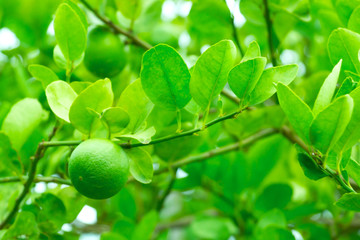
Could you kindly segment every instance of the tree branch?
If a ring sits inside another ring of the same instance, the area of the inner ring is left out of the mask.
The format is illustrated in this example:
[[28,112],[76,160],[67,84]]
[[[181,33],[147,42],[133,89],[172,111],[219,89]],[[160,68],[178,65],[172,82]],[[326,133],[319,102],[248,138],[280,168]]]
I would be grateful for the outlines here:
[[263,0],[264,8],[264,16],[265,18],[268,35],[268,42],[270,54],[270,58],[273,66],[277,66],[277,63],[275,54],[275,50],[273,45],[272,26],[272,22],[270,17],[270,13],[269,9],[268,0]]
[[151,44],[148,43],[142,40],[136,36],[130,31],[127,31],[121,28],[112,22],[111,20],[104,16],[100,15],[100,13],[95,9],[85,0],[80,0],[85,7],[89,10],[100,20],[109,27],[117,34],[121,34],[131,39],[134,44],[139,46],[146,50],[150,49],[152,47]]

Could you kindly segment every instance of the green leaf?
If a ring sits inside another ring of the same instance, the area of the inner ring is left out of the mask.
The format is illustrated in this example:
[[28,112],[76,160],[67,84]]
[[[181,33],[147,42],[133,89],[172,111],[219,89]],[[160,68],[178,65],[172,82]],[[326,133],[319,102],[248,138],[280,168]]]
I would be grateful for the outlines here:
[[351,71],[356,73],[360,73],[360,63],[358,57],[358,51],[360,47],[360,35],[350,30],[342,28],[337,28],[339,29],[334,30],[329,37],[328,44],[328,49],[330,58],[332,63],[334,64],[340,61],[343,58],[342,69]]
[[53,233],[58,232],[66,221],[66,210],[65,206],[61,200],[61,199],[50,193],[44,193],[39,197],[35,199],[35,205],[39,208],[39,212],[37,214],[37,220],[39,228],[44,232]]
[[313,111],[314,115],[316,115],[331,103],[331,101],[335,92],[336,87],[337,83],[340,73],[342,61],[341,59],[335,66],[332,71],[325,80],[318,94],[314,104]]
[[190,84],[190,91],[193,98],[203,110],[209,108],[214,98],[219,95],[221,91],[224,87],[227,81],[228,74],[233,66],[235,60],[236,54],[236,48],[232,41],[226,40],[222,40],[209,48],[200,56],[195,65],[192,74]]
[[0,132],[0,176],[22,175],[22,169],[23,171],[21,164],[19,160],[19,157],[16,151],[12,148],[10,140],[6,134],[2,132]]
[[79,94],[89,86],[93,83],[91,82],[85,82],[73,81],[75,82],[71,82],[70,85],[77,94]]
[[276,88],[273,84],[282,83],[286,85],[290,84],[295,78],[297,74],[298,70],[298,66],[295,64],[290,64],[292,65],[287,65],[269,68],[264,71],[256,85],[253,92],[250,95],[249,105],[255,105],[263,102],[268,99],[274,94],[276,93]]
[[286,226],[286,218],[284,214],[281,210],[277,209],[274,209],[267,212],[261,216],[257,224],[256,229],[258,231],[262,229],[264,229],[270,226],[274,226],[282,228],[285,228]]
[[360,86],[350,93],[350,95],[353,100],[354,105],[350,121],[347,125],[345,130],[341,137],[337,143],[335,149],[339,151],[341,150],[345,151],[350,148],[355,144],[357,143],[360,138]]
[[131,239],[133,240],[146,239],[151,239],[152,235],[152,234],[154,231],[158,221],[158,214],[155,210],[148,212],[141,220],[136,227],[133,234]]
[[120,133],[120,135],[115,137],[122,138],[129,138],[134,139],[144,144],[148,144],[151,140],[151,138],[155,135],[156,131],[154,127],[150,127],[146,129],[140,129],[134,133],[132,134],[124,134]]
[[230,87],[237,97],[241,99],[241,103],[246,106],[246,100],[249,95],[254,89],[263,71],[266,64],[266,58],[260,57],[256,58],[250,59],[246,61],[241,62],[240,64],[236,66],[229,72],[228,81]]
[[351,158],[350,159],[346,167],[346,170],[354,181],[359,185],[360,185],[360,164]]
[[281,83],[278,83],[277,87],[279,103],[285,113],[296,133],[305,141],[309,142],[309,132],[310,126],[313,120],[313,114],[310,109],[308,105],[301,100],[289,87]]
[[108,108],[103,111],[101,119],[107,124],[111,133],[116,133],[121,131],[126,128],[129,123],[130,119],[130,118],[127,112],[123,109],[119,107],[111,107],[109,108]]
[[350,120],[353,108],[353,99],[348,95],[344,95],[336,100],[326,108],[317,115],[312,124],[310,128],[310,139],[313,145],[324,154],[326,154],[330,151],[341,136]]
[[340,87],[335,97],[336,98],[350,93],[356,88],[357,84],[352,78],[353,77],[347,77],[343,82]]
[[196,219],[191,223],[190,228],[191,230],[197,238],[198,239],[211,239],[215,240],[222,239],[227,239],[232,235],[230,234],[235,234],[237,233],[237,229],[233,230],[234,228],[234,224],[227,219],[226,218],[216,217],[202,217]]
[[348,29],[349,29],[355,32],[360,33],[360,28],[359,24],[360,20],[360,6],[353,10],[353,11],[348,21]]
[[42,65],[34,64],[30,65],[29,65],[28,69],[32,76],[36,79],[40,81],[41,81],[42,84],[44,89],[51,83],[55,81],[59,80],[59,77],[49,68]]
[[175,49],[167,45],[160,44],[147,51],[144,55],[142,60],[141,81],[143,89],[150,99],[154,104],[169,110],[181,109],[190,101],[191,97],[189,88],[190,74],[188,69],[184,61]]
[[257,42],[256,41],[252,41],[249,45],[247,50],[244,55],[241,61],[241,62],[245,62],[246,61],[257,57],[261,57],[261,53],[260,48]]
[[69,117],[71,123],[81,132],[85,134],[89,134],[91,130],[93,122],[96,118],[89,108],[96,112],[101,113],[105,109],[111,107],[113,102],[113,93],[111,87],[111,82],[108,78],[103,80],[99,80],[94,83],[81,92],[74,101],[70,108]]
[[87,31],[80,17],[73,8],[71,8],[69,4],[65,3],[59,4],[59,6],[55,14],[54,27],[56,40],[63,54],[68,61],[74,61],[80,57],[84,51],[86,46],[86,39]]
[[324,172],[321,171],[321,170],[314,162],[307,153],[299,153],[298,156],[298,160],[301,167],[303,171],[305,176],[312,180],[316,180],[315,181],[327,176]]
[[34,214],[30,212],[26,211],[21,211],[23,212],[19,212],[15,220],[15,221],[10,227],[5,234],[2,239],[6,240],[9,239],[20,239],[25,237],[25,238],[30,240],[34,240],[38,239],[40,232],[38,228]]
[[78,95],[76,93],[69,84],[65,82],[60,80],[61,81],[57,81],[53,82],[47,86],[45,91],[48,103],[51,109],[55,114],[55,115],[64,120],[67,122],[70,122],[69,118],[69,114],[70,108],[74,101]]
[[334,204],[337,206],[347,210],[359,212],[360,210],[360,194],[356,193],[346,193]]
[[48,118],[48,112],[44,111],[41,105],[38,100],[30,98],[26,98],[22,100],[13,105],[10,111],[3,122],[2,129],[9,137],[13,147],[16,150],[20,150],[23,145],[33,131],[38,127],[40,123]]
[[[68,66],[68,62],[63,53],[62,53],[60,48],[59,45],[57,45],[54,47],[53,54],[53,58],[56,65],[62,69],[66,69],[70,66]],[[77,59],[73,62],[73,69],[80,65],[82,63],[85,53],[81,53],[83,54]]]
[[117,106],[122,108],[127,111],[130,117],[130,121],[127,128],[131,133],[135,133],[142,126],[152,110],[154,106],[153,104],[146,95],[142,88],[140,79],[138,79],[126,87],[124,91],[123,91],[117,104]]
[[142,183],[147,184],[151,182],[153,177],[153,164],[152,159],[149,153],[141,148],[133,148],[131,149],[124,149],[127,155],[130,159],[130,172],[134,178],[138,181]]
[[275,208],[282,209],[284,208],[290,203],[293,192],[292,187],[287,184],[279,183],[275,183],[277,184],[272,184],[266,187],[263,191],[258,197],[255,203],[256,210],[267,211]]
[[125,17],[133,21],[139,17],[142,9],[142,4],[143,6],[142,0],[129,0],[125,1],[121,0],[116,0],[115,2],[118,9]]

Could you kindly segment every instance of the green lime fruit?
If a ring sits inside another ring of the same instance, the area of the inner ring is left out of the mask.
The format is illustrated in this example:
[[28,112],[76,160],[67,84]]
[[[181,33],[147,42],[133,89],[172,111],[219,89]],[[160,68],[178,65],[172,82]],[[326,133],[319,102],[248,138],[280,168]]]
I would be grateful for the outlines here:
[[106,139],[90,139],[81,143],[73,152],[70,157],[68,169],[70,178],[74,186],[80,193],[89,198],[96,199],[103,199],[111,197],[120,191],[127,181],[129,170],[129,161],[124,151],[117,145],[111,141]]
[[126,64],[126,54],[124,50],[124,45],[118,36],[113,34],[109,29],[101,26],[99,26],[89,31],[88,38],[87,47],[85,52],[84,63],[87,69],[95,75],[101,78],[109,77],[113,77],[119,74],[124,68]]

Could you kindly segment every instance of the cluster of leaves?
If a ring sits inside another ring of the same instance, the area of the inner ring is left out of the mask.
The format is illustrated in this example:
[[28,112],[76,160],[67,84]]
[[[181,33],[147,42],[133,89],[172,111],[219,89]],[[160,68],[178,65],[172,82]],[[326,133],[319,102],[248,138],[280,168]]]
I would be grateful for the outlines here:
[[[351,211],[359,211],[360,158],[358,153],[360,98],[360,63],[359,59],[360,31],[357,23],[360,16],[360,2],[343,0],[292,1],[288,0],[242,0],[229,9],[225,2],[220,0],[182,1],[152,1],[45,0],[39,5],[34,0],[0,1],[0,12],[6,13],[0,19],[0,26],[10,29],[20,41],[20,46],[3,51],[5,58],[0,60],[0,92],[1,96],[0,115],[0,185],[0,239],[76,239],[84,232],[101,232],[101,239],[227,239],[231,236],[241,239],[294,239],[297,233],[307,239],[341,237],[348,239],[357,239],[358,217]],[[87,199],[75,191],[68,179],[67,162],[73,148],[86,138],[109,138],[124,148],[130,160],[130,176],[128,184],[120,193],[108,200],[98,201]],[[121,59],[128,59],[125,68],[98,79],[98,72],[84,63],[96,49],[96,44],[88,45],[88,32],[100,23],[120,44]],[[97,222],[93,225],[85,225],[76,218],[86,204],[97,210]],[[190,13],[175,12],[173,16],[167,16],[164,9],[171,4],[177,10],[191,5]],[[247,21],[241,26],[236,26],[233,17],[238,7]],[[54,34],[49,34],[49,24],[54,30]],[[183,44],[184,36],[192,40]],[[37,190],[45,182],[45,190]]]

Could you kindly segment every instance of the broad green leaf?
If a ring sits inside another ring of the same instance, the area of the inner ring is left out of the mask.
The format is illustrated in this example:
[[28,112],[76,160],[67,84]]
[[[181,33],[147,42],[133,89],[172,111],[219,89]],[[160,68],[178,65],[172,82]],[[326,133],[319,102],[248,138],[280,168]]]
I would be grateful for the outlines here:
[[131,133],[135,133],[143,124],[149,115],[152,110],[154,106],[153,104],[146,95],[142,88],[140,79],[138,79],[126,87],[124,91],[123,91],[117,104],[117,106],[122,108],[128,113],[130,117],[130,121],[127,128]]
[[219,95],[221,91],[224,87],[227,81],[228,74],[233,66],[235,60],[236,54],[236,48],[232,41],[226,40],[222,40],[209,48],[200,56],[195,65],[192,74],[190,84],[190,91],[193,98],[203,110],[209,108],[214,98]]
[[39,228],[44,232],[54,233],[60,231],[61,227],[66,221],[66,210],[65,206],[61,200],[61,199],[50,193],[44,193],[39,197],[35,199],[35,205],[39,208],[37,214],[37,220]]
[[96,118],[92,112],[94,111],[100,114],[103,110],[112,106],[113,100],[113,93],[111,87],[111,82],[108,78],[103,80],[99,80],[94,83],[81,92],[74,101],[70,108],[69,117],[71,123],[81,132],[85,134],[89,134],[91,130],[93,122]]
[[332,63],[334,64],[340,61],[340,59],[343,59],[342,65],[342,69],[351,71],[356,73],[360,73],[360,63],[358,57],[358,51],[360,47],[360,35],[350,30],[342,28],[337,28],[339,29],[334,30],[329,37],[328,44],[328,49],[330,58]]
[[295,64],[290,64],[292,65],[287,65],[269,68],[264,71],[250,96],[249,105],[253,105],[261,103],[270,98],[276,92],[276,88],[273,84],[282,83],[285,85],[287,85],[291,83],[295,78],[297,74],[298,70],[298,66]]
[[312,124],[310,128],[310,139],[312,144],[319,150],[324,154],[327,154],[333,147],[339,139],[345,130],[347,125],[351,118],[353,107],[353,99],[348,95],[344,95],[336,100],[326,108],[317,115]]
[[271,210],[262,215],[257,223],[256,228],[256,230],[259,230],[264,229],[270,226],[274,226],[282,228],[285,228],[286,226],[286,218],[284,214],[281,210],[277,209],[272,209],[274,210]]
[[142,60],[141,81],[143,89],[150,99],[154,104],[169,110],[182,109],[190,101],[191,97],[189,88],[190,74],[185,62],[176,50],[167,45],[160,44],[147,51],[144,55]]
[[82,195],[73,187],[64,187],[66,188],[62,188],[57,194],[57,198],[58,196],[62,201],[63,202],[66,209],[66,221],[69,222],[73,222],[83,208],[86,203],[86,198]]
[[153,233],[157,224],[158,220],[159,217],[157,212],[153,210],[149,212],[141,219],[140,223],[136,226],[136,227],[133,234],[131,239],[133,240],[146,239],[151,239]]
[[65,82],[60,80],[61,81],[57,81],[53,82],[47,86],[45,91],[48,103],[51,109],[55,114],[55,115],[64,120],[67,122],[70,122],[69,118],[69,114],[70,108],[74,101],[78,95],[76,93],[69,84]]
[[254,41],[250,43],[247,50],[246,51],[241,61],[242,62],[244,62],[250,59],[256,58],[257,57],[261,57],[261,53],[260,48],[257,42],[255,41]]
[[186,106],[185,105],[185,110],[195,115],[196,114],[197,114],[201,111],[201,107],[195,102],[193,98],[192,98]]
[[79,6],[78,6],[74,0],[65,0],[64,2],[68,4],[77,14],[81,21],[85,29],[87,29],[88,25],[85,13],[83,12]]
[[89,86],[93,83],[91,82],[85,82],[73,81],[75,82],[71,82],[70,85],[77,94],[79,94]]
[[127,112],[123,109],[119,107],[112,107],[108,108],[103,111],[101,119],[105,122],[109,129],[111,133],[116,133],[121,131],[126,128],[129,123],[130,119],[130,118]]
[[130,149],[125,149],[125,151],[130,160],[130,172],[133,177],[138,181],[142,183],[147,184],[151,182],[153,177],[153,164],[152,159],[149,153],[141,148],[132,148]]
[[348,29],[349,29],[355,32],[360,33],[360,28],[359,24],[360,20],[360,6],[353,11],[348,21]]
[[150,127],[146,129],[139,129],[139,130],[132,134],[124,134],[120,133],[120,135],[115,137],[122,138],[127,138],[134,139],[144,144],[148,144],[151,140],[154,135],[155,135],[156,131],[154,127]]
[[20,239],[24,237],[30,240],[34,240],[39,239],[39,235],[40,233],[34,214],[30,212],[26,211],[21,211],[23,212],[19,212],[15,220],[15,221],[9,228],[5,234],[2,239]]
[[144,0],[129,0],[125,1],[121,0],[116,0],[115,2],[118,9],[125,17],[131,20],[134,20],[138,18],[141,12],[143,3],[141,2]]
[[80,17],[73,8],[72,9],[68,3],[62,3],[58,8],[55,14],[54,27],[56,40],[61,50],[65,57],[69,61],[74,61],[80,57],[84,51],[86,46],[86,39],[87,31]]
[[282,83],[278,83],[277,87],[279,103],[285,113],[296,133],[305,141],[309,142],[309,132],[310,126],[313,120],[313,114],[310,109],[308,105],[301,100],[290,88]]
[[356,88],[357,84],[351,77],[347,77],[343,82],[340,87],[337,93],[335,98],[337,98],[339,97],[350,93]]
[[238,230],[236,228],[232,222],[225,218],[219,217],[202,217],[196,219],[191,223],[190,228],[191,230],[197,238],[198,239],[214,239],[212,240],[221,239],[228,239],[232,234],[236,234]]
[[[53,58],[56,65],[62,69],[67,69],[68,67],[68,63],[63,53],[62,53],[60,48],[59,45],[57,45],[54,47],[53,54]],[[82,53],[80,57],[73,62],[73,68],[75,68],[81,64],[83,60],[85,53]]]
[[12,148],[10,140],[6,134],[2,132],[0,132],[0,176],[22,175],[22,169],[23,171],[21,164],[19,160],[19,157],[16,151]]
[[312,180],[316,180],[315,181],[327,176],[324,172],[321,171],[321,170],[314,162],[306,153],[299,153],[298,156],[298,160],[300,165],[303,170],[305,176]]
[[236,66],[229,72],[228,81],[229,85],[231,89],[240,100],[242,105],[246,105],[246,100],[249,95],[254,89],[263,71],[266,64],[266,58],[260,57],[256,57],[258,58],[253,58],[243,62]]
[[341,150],[345,151],[350,148],[355,144],[357,143],[360,138],[360,86],[350,93],[350,95],[353,100],[354,104],[352,113],[351,118],[348,124],[347,125],[345,130],[341,137],[337,143],[335,149],[339,151]]
[[272,184],[266,187],[256,200],[255,205],[256,209],[264,212],[275,208],[282,209],[286,207],[289,203],[291,200],[293,192],[292,188],[288,184],[280,183],[275,183],[277,184]]
[[39,125],[42,121],[47,119],[48,113],[44,111],[41,105],[38,100],[30,98],[26,98],[22,100],[13,105],[10,111],[3,122],[2,129],[9,137],[13,147],[16,150],[20,150],[23,145],[30,135]]
[[331,103],[331,101],[335,92],[336,87],[340,73],[342,61],[341,59],[335,66],[332,71],[325,80],[319,92],[314,104],[313,111],[314,115],[316,115]]
[[359,185],[360,185],[360,164],[351,158],[350,159],[346,167],[346,170],[349,174],[352,179]]
[[51,83],[55,81],[59,80],[59,77],[49,68],[42,65],[34,64],[30,65],[29,65],[28,69],[32,76],[36,79],[40,81],[41,81],[42,84],[44,89]]
[[360,210],[360,194],[356,193],[346,193],[334,204],[337,206],[347,210],[359,212]]

